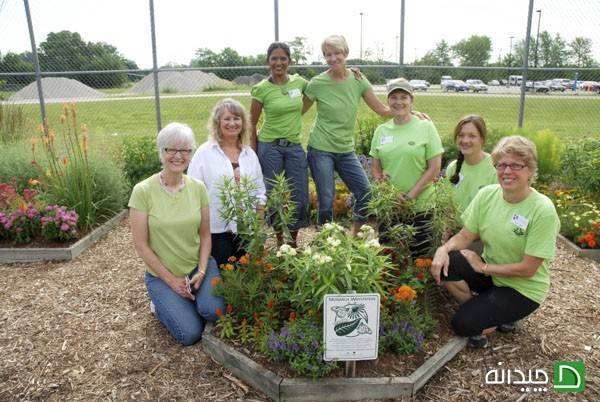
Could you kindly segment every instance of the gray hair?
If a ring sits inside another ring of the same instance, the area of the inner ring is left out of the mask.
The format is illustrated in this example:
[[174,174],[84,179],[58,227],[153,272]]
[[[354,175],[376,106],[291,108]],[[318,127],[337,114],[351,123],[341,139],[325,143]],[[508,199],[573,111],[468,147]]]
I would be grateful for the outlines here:
[[207,128],[212,139],[220,144],[222,140],[222,135],[220,127],[220,119],[226,110],[236,116],[241,118],[242,122],[242,128],[238,140],[240,145],[246,145],[249,141],[249,120],[244,106],[239,102],[231,98],[224,98],[217,103],[213,109],[210,117],[207,123]]
[[536,146],[532,141],[522,136],[517,135],[502,137],[495,147],[491,154],[492,159],[495,165],[504,156],[512,156],[521,160],[533,173],[529,181],[530,185],[536,179],[538,166],[537,159],[538,158]]
[[171,122],[158,133],[156,141],[159,158],[162,162],[162,156],[165,148],[168,148],[170,144],[177,142],[185,144],[193,151],[196,147],[196,144],[194,134],[192,130],[188,125],[176,122]]

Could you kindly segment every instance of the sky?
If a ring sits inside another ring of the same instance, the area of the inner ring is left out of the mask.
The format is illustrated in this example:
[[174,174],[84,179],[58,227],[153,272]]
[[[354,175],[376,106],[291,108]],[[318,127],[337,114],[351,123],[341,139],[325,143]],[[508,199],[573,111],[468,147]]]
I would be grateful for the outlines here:
[[[215,51],[230,47],[245,55],[263,54],[274,39],[274,0],[154,0],[158,65],[170,62],[188,64],[198,48],[209,48]],[[391,61],[398,60],[398,37],[400,29],[400,0],[279,0],[279,40],[286,41],[305,36],[312,53],[309,60],[321,61],[320,42],[329,34],[343,34],[349,42],[351,58],[360,56],[362,12],[362,50]],[[526,36],[528,0],[406,0],[404,61],[408,64],[421,57],[443,38],[451,45],[472,35],[486,35],[492,38],[492,62],[508,53],[512,36],[514,45]],[[64,30],[79,32],[85,41],[103,41],[115,46],[122,55],[135,61],[141,69],[152,67],[149,0],[29,0],[37,43],[42,42],[48,33]],[[540,29],[559,34],[569,42],[578,35],[593,39],[593,58],[600,62],[600,0],[537,0],[534,4],[532,35],[536,33],[539,15],[535,10],[541,9]],[[0,0],[0,53],[31,51],[23,0]]]

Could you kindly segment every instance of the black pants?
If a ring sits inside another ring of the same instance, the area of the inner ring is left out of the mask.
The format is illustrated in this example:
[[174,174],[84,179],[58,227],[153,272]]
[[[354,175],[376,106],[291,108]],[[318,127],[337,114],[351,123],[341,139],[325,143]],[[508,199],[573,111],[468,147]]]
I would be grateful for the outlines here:
[[239,237],[235,234],[231,232],[226,232],[222,233],[212,233],[212,249],[211,254],[216,261],[218,266],[227,263],[227,259],[231,256],[238,258],[245,254],[246,252],[242,245]]
[[431,244],[431,233],[427,230],[427,226],[432,218],[432,214],[429,212],[423,212],[415,215],[413,219],[401,222],[385,223],[380,224],[379,229],[380,235],[380,239],[383,244],[390,244],[391,239],[387,236],[387,232],[391,226],[401,223],[411,225],[415,228],[415,234],[410,247],[411,256],[413,260],[426,255],[430,252]]
[[442,274],[441,279],[445,281],[456,281],[465,280],[470,290],[479,293],[461,305],[452,320],[453,329],[459,336],[471,336],[480,335],[484,329],[514,322],[527,316],[539,307],[539,304],[509,287],[499,287],[494,285],[491,277],[476,272],[463,255],[458,251],[449,252],[450,262],[447,277]]

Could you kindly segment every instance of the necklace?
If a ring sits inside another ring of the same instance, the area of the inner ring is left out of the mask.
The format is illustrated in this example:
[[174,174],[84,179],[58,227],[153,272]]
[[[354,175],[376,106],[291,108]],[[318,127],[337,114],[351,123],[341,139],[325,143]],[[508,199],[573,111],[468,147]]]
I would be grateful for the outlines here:
[[182,176],[180,183],[175,186],[175,188],[170,188],[164,181],[163,172],[159,173],[159,180],[161,185],[166,191],[170,193],[174,193],[182,191],[183,187],[184,187],[185,183],[184,177]]

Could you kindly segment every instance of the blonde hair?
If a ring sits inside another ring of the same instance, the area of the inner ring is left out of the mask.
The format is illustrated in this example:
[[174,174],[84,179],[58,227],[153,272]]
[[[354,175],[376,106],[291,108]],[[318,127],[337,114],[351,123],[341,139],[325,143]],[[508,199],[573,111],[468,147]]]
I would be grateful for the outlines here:
[[321,47],[323,55],[325,55],[326,47],[330,47],[338,51],[342,52],[347,57],[349,53],[349,48],[346,39],[341,35],[330,35],[323,40]]
[[502,137],[495,147],[491,154],[494,164],[497,164],[500,159],[504,156],[510,155],[517,158],[521,159],[524,163],[533,173],[530,180],[530,184],[534,180],[537,174],[537,152],[536,145],[530,140],[522,136],[515,135],[515,136]]
[[241,146],[248,144],[249,140],[249,120],[245,109],[242,104],[235,100],[230,98],[226,98],[219,101],[214,107],[207,124],[210,137],[212,139],[220,144],[222,140],[222,135],[220,127],[220,120],[225,111],[227,111],[236,116],[241,118],[242,122],[242,126],[238,141]]

